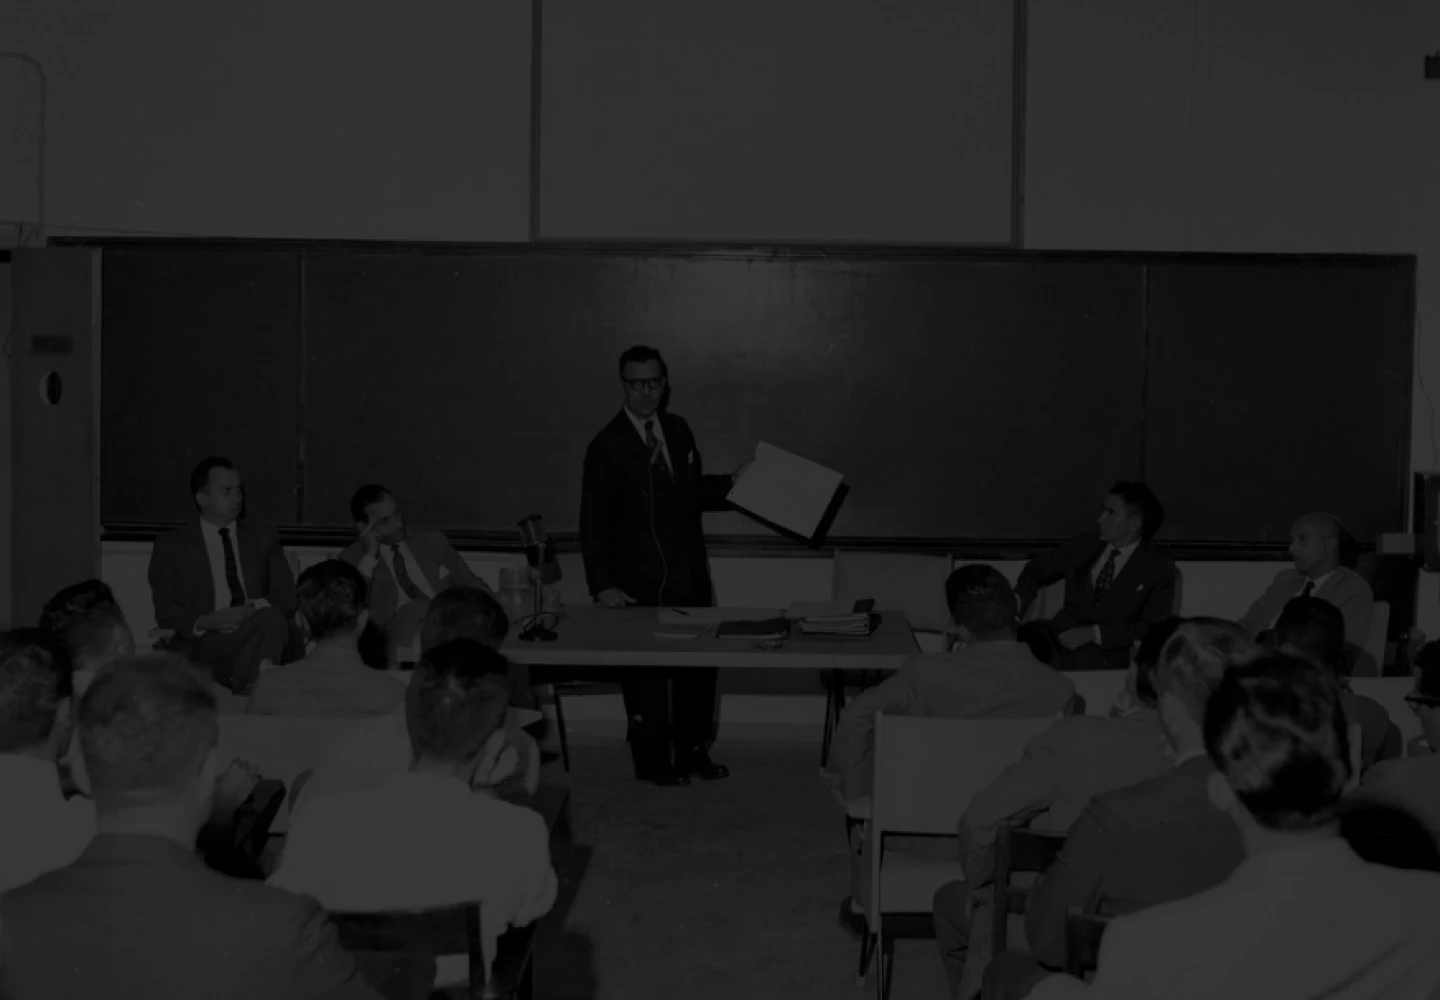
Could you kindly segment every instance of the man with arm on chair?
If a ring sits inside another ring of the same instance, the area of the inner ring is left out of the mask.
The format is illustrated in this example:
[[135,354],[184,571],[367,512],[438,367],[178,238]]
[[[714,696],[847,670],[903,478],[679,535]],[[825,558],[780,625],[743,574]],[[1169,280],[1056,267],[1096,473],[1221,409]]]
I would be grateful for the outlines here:
[[1363,861],[1341,836],[1341,801],[1352,778],[1346,723],[1331,680],[1309,663],[1278,655],[1229,671],[1207,704],[1203,746],[1215,770],[1206,782],[1206,801],[1236,828],[1244,858],[1230,876],[1213,888],[1112,921],[1103,935],[1094,981],[1088,986],[1066,976],[1049,977],[1033,990],[1033,1000],[1073,997],[1163,997],[1167,1000],[1377,1000],[1431,1000],[1440,988],[1440,948],[1435,947],[1435,928],[1440,925],[1440,874],[1387,867]]
[[1147,485],[1118,481],[1104,499],[1098,519],[1098,532],[1083,534],[1060,548],[1033,558],[1023,569],[1016,587],[1022,619],[1041,588],[1061,578],[1065,581],[1064,605],[1053,619],[1026,623],[1019,633],[1041,659],[1061,670],[1125,670],[1133,644],[1143,638],[1147,629],[1175,612],[1177,577],[1175,564],[1150,546],[1164,518],[1164,508]]
[[856,937],[863,933],[868,902],[870,865],[866,854],[863,816],[868,814],[874,767],[874,728],[876,712],[950,718],[1032,718],[1058,715],[1073,703],[1074,682],[1036,660],[1027,646],[1016,639],[1016,607],[1014,591],[1000,573],[988,565],[976,564],[955,569],[946,581],[946,598],[963,643],[953,652],[916,655],[908,659],[894,676],[857,696],[846,708],[836,730],[835,750],[831,760],[849,816],[847,824],[851,850],[850,895],[840,904],[841,927]]
[[296,609],[294,582],[289,565],[275,535],[239,525],[244,499],[242,480],[232,462],[214,455],[201,461],[191,473],[190,487],[199,514],[196,520],[155,540],[148,573],[158,626],[175,632],[167,647],[211,669],[214,680],[239,695],[249,695],[261,670],[298,657],[304,648],[290,619]]
[[359,975],[354,959],[340,948],[332,925],[313,901],[206,870],[193,853],[197,832],[209,815],[218,772],[216,703],[204,673],[177,656],[145,656],[105,667],[88,690],[79,712],[80,735],[95,794],[96,834],[76,860],[0,897],[0,994],[11,1000],[87,1000],[94,997],[202,997],[229,1000],[270,997],[280,1000],[379,1000]]
[[1374,607],[1372,588],[1359,574],[1340,563],[1344,529],[1337,517],[1328,514],[1317,513],[1301,516],[1292,526],[1289,550],[1294,566],[1281,571],[1238,622],[1253,638],[1274,627],[1287,602],[1295,597],[1316,597],[1337,606],[1343,616],[1345,652],[1350,664],[1360,667],[1363,674],[1379,675],[1379,665],[1356,663],[1369,636]]

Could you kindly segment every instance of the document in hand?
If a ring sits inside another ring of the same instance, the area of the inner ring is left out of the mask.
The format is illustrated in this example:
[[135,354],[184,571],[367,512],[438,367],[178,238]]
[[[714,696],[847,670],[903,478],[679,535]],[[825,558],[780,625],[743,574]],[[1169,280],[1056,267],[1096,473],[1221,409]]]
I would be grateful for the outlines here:
[[758,444],[754,461],[728,493],[729,502],[807,539],[813,537],[843,478],[842,474],[762,441]]

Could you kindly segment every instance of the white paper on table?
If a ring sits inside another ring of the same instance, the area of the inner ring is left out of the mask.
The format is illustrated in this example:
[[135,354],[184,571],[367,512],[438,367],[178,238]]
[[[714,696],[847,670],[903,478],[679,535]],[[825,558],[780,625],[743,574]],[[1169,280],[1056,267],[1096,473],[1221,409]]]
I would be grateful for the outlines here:
[[843,478],[842,474],[762,441],[758,444],[754,461],[729,492],[727,499],[732,503],[762,518],[807,538],[813,537]]

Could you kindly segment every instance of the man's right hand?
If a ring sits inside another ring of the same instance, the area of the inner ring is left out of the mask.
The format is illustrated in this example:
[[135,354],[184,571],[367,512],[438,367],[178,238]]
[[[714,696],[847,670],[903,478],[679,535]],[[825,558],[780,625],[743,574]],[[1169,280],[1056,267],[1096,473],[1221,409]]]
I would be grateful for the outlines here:
[[360,538],[364,547],[363,554],[365,558],[373,559],[378,558],[379,548],[379,542],[374,533],[375,524],[371,522],[361,531]]
[[618,588],[611,587],[601,591],[597,596],[598,602],[606,608],[615,609],[623,608],[630,604],[634,604],[636,600]]

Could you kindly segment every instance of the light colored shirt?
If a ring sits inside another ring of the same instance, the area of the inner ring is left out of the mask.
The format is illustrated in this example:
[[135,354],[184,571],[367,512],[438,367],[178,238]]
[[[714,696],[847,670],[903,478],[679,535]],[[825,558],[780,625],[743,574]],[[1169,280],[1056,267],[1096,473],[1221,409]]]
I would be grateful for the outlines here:
[[1092,585],[1098,580],[1100,573],[1108,560],[1111,552],[1115,552],[1116,556],[1114,573],[1117,578],[1127,562],[1138,546],[1139,539],[1126,546],[1118,548],[1112,545],[1107,545],[1100,555],[1092,568],[1090,576]]
[[[202,516],[200,524],[210,566],[215,595],[215,611],[230,608],[230,588],[226,578],[224,544],[220,534],[221,529]],[[242,601],[247,599],[243,568],[241,564],[237,535],[238,523],[233,521],[228,527],[229,539],[242,589],[240,596]]]
[[482,941],[488,969],[498,935],[510,926],[525,926],[547,913],[556,899],[557,881],[550,861],[548,832],[540,813],[496,799],[452,778],[406,773],[374,790],[331,795],[314,801],[293,818],[281,864],[268,884],[314,897],[326,910],[344,912],[426,908],[472,901],[482,902]]
[[[397,545],[405,563],[409,578],[422,593],[425,598],[432,598],[436,595],[434,588],[421,569],[407,542],[403,540]],[[412,599],[399,584],[399,578],[394,572],[393,548],[390,544],[380,543],[379,548],[380,558],[395,577],[397,584],[397,610],[410,603]],[[377,557],[367,555],[362,558],[357,568],[367,580],[371,579],[377,567]]]
[[96,833],[96,819],[93,802],[80,796],[66,801],[62,793],[58,769],[54,763],[18,754],[0,754],[0,802],[4,802],[4,817],[0,824],[0,893],[28,883],[43,874],[67,866],[76,860]]
[[[1335,571],[1333,570],[1321,576],[1311,579],[1302,575],[1293,595],[1297,598],[1303,594],[1306,586],[1311,585],[1311,597],[1316,596],[1328,580],[1334,575]],[[1283,608],[1271,619],[1266,628],[1274,628],[1283,612]]]
[[658,413],[647,420],[643,420],[631,411],[627,406],[624,411],[643,441],[648,444],[645,425],[650,422],[655,438],[659,440],[662,457],[673,474],[674,465]]
[[302,660],[277,667],[260,675],[250,699],[247,711],[257,714],[321,717],[387,715],[403,707],[406,682],[365,665],[357,650],[321,644]]

